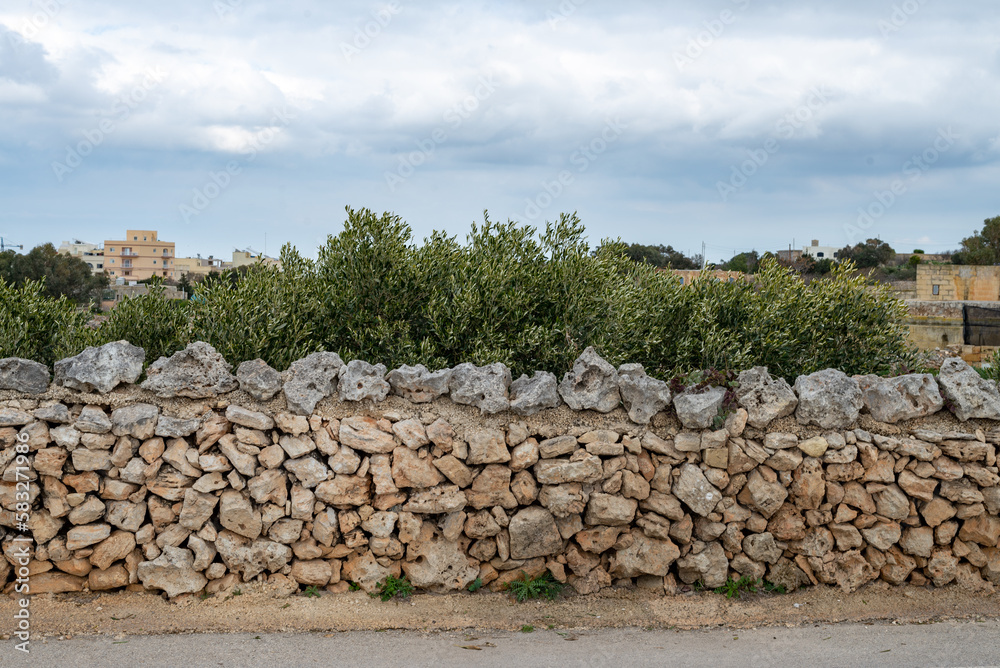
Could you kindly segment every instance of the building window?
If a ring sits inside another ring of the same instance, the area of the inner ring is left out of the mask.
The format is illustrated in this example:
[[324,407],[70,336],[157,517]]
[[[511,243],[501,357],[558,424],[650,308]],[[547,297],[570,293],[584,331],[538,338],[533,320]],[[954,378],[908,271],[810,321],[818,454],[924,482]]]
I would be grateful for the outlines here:
[[939,290],[940,286],[938,284],[934,284],[932,287],[932,294],[936,296],[939,295]]
[[134,241],[137,241],[138,239],[137,235],[136,237],[135,235],[133,238]]
[[819,258],[823,258],[824,256],[824,252],[817,252],[816,255]]
[[154,261],[152,262],[154,266],[158,263],[157,262],[156,260],[152,260]]

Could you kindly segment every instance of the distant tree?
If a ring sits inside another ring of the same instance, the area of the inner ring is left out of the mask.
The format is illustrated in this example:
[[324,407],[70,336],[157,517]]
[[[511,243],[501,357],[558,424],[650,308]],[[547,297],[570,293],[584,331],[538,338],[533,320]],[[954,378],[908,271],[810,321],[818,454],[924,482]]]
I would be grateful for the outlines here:
[[634,261],[647,263],[657,267],[665,267],[669,266],[674,269],[696,269],[701,267],[701,256],[689,257],[671,247],[673,246],[630,244],[626,250],[627,256]]
[[984,226],[982,230],[962,240],[960,251],[952,255],[952,262],[956,264],[983,265],[990,265],[1000,263],[1000,216],[984,220]]
[[920,254],[912,254],[908,260],[908,264],[915,269],[922,261],[920,255]]
[[723,268],[729,271],[738,271],[747,274],[752,274],[756,272],[760,261],[760,255],[755,251],[740,253],[736,255],[724,264]]
[[895,252],[888,243],[877,239],[869,239],[865,242],[842,248],[838,253],[838,260],[852,260],[860,268],[868,268],[886,265],[894,258]]
[[20,255],[11,250],[0,253],[0,277],[17,287],[27,280],[44,280],[44,294],[53,297],[65,296],[77,304],[85,304],[94,300],[99,300],[101,291],[108,285],[108,277],[104,275],[94,275],[89,265],[79,258],[59,253],[50,242],[36,247],[26,254]]

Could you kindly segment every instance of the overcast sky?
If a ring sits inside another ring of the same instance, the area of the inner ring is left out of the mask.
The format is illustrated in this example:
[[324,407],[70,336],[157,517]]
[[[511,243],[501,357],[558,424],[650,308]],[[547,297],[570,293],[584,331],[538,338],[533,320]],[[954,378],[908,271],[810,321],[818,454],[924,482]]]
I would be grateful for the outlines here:
[[308,253],[343,226],[344,206],[394,212],[410,223],[418,240],[439,228],[462,238],[487,209],[491,218],[540,225],[564,212],[579,212],[593,243],[607,236],[698,252],[707,242],[711,261],[753,248],[761,251],[819,242],[837,247],[876,235],[901,251],[950,249],[1000,211],[1000,9],[994,0],[846,0],[818,3],[752,0],[674,1],[593,0],[422,2],[207,0],[4,0],[0,16],[0,237],[30,247],[46,241],[120,239],[126,227],[159,230],[161,239],[176,241],[178,254],[228,255],[238,246],[276,253],[284,241]]

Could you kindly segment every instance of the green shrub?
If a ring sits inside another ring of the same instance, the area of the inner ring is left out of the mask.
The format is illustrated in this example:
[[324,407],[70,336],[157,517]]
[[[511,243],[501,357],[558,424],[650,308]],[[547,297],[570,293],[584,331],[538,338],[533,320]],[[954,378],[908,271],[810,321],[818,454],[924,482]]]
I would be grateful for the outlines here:
[[6,318],[4,348],[49,363],[62,352],[77,352],[85,345],[126,339],[147,349],[147,363],[201,339],[213,345],[233,365],[260,357],[280,371],[308,353],[330,349],[346,360],[361,359],[393,366],[422,363],[435,370],[464,362],[508,364],[514,377],[540,369],[563,374],[587,345],[593,345],[610,363],[640,362],[653,377],[668,378],[714,368],[721,373],[761,365],[792,382],[797,375],[835,366],[848,373],[886,373],[916,365],[902,320],[906,309],[888,287],[855,275],[850,261],[835,265],[828,277],[807,283],[769,257],[762,258],[753,281],[726,282],[706,277],[685,286],[670,272],[630,260],[626,244],[608,240],[591,250],[578,217],[565,214],[541,231],[509,222],[474,224],[465,244],[438,231],[417,245],[410,229],[398,216],[348,209],[344,231],[328,238],[313,261],[287,245],[281,252],[282,270],[261,266],[227,272],[197,285],[189,302],[167,301],[155,285],[149,294],[121,302],[97,331],[86,330],[61,306],[36,294],[28,301],[59,316]]
[[44,285],[42,281],[25,280],[16,287],[0,277],[0,357],[20,357],[40,362],[50,366],[57,360],[77,353],[85,347],[85,342],[91,334],[87,326],[90,315],[64,296],[56,298],[44,295]]

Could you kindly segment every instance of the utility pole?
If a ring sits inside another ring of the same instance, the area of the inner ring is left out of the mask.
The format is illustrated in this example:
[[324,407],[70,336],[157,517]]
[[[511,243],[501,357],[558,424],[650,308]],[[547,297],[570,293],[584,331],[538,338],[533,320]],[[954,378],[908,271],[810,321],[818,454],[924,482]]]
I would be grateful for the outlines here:
[[706,268],[707,261],[706,254],[706,245],[704,241],[702,244],[702,266],[701,270],[704,271]]

